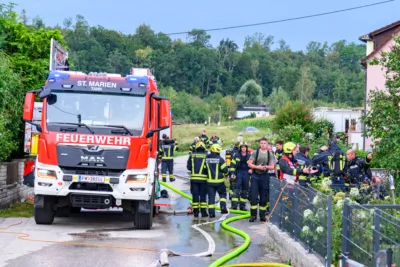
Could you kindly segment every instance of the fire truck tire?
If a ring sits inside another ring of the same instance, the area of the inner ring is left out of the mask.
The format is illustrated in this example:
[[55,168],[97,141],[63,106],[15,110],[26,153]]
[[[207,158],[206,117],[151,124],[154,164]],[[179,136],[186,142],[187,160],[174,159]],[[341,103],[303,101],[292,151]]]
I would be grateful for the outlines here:
[[42,208],[34,208],[34,217],[36,224],[46,224],[48,225],[53,223],[55,215],[55,212],[53,208],[54,201],[53,197],[48,196],[44,196],[44,204]]
[[71,207],[69,206],[64,206],[66,207],[61,207],[57,209],[55,213],[55,217],[69,217],[71,213]]
[[153,186],[153,193],[151,199],[149,200],[150,208],[150,212],[148,213],[142,213],[138,212],[139,205],[139,201],[135,201],[134,216],[134,224],[136,229],[147,230],[151,229],[153,224],[154,210],[155,189],[155,186]]

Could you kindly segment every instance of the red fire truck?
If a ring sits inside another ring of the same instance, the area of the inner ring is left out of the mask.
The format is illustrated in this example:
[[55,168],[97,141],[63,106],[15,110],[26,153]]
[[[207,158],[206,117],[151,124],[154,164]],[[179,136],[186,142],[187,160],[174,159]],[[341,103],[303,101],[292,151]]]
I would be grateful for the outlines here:
[[[172,139],[171,114],[169,100],[158,95],[158,90],[152,75],[128,75],[124,77],[115,74],[97,73],[86,74],[72,71],[51,71],[45,85],[41,88],[26,93],[24,106],[23,119],[35,127],[39,133],[37,154],[34,175],[34,217],[37,224],[52,224],[56,213],[67,216],[72,212],[78,212],[82,209],[101,209],[119,207],[125,211],[132,212],[135,227],[139,229],[151,229],[155,211],[154,202],[159,192],[157,155],[161,131],[169,131],[169,135]],[[42,101],[42,117],[40,123],[33,119],[36,94]]]

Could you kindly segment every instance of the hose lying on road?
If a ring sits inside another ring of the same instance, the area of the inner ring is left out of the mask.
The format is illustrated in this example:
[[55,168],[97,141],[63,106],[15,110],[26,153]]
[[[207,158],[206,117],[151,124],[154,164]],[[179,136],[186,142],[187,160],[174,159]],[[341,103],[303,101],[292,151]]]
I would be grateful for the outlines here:
[[239,263],[241,264],[224,265],[221,267],[290,267],[290,265],[283,264],[277,263]]
[[[225,230],[235,233],[241,236],[245,239],[245,242],[234,250],[227,254],[223,256],[211,264],[210,267],[217,267],[233,258],[237,256],[245,250],[247,249],[250,244],[250,236],[245,232],[236,228],[229,226],[228,224],[235,221],[246,219],[250,217],[250,213],[246,211],[236,210],[229,210],[230,212],[238,214],[242,214],[241,216],[233,217],[223,221],[221,225]],[[160,184],[168,188],[182,196],[192,201],[192,197],[188,195],[167,183],[160,181]],[[217,210],[220,210],[220,207],[216,207]]]

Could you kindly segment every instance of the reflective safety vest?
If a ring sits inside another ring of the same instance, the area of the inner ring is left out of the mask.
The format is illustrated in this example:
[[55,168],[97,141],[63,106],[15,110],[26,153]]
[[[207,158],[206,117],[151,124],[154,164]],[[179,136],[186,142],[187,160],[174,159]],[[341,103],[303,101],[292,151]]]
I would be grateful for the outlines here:
[[191,180],[206,181],[208,176],[207,167],[205,160],[208,153],[204,152],[195,152],[189,157],[187,166],[189,171],[191,172],[190,177]]
[[174,158],[174,151],[176,151],[178,147],[173,140],[165,140],[165,141],[161,143],[159,153],[160,151],[160,158],[163,160],[170,160]]
[[224,180],[224,175],[226,175],[230,172],[223,158],[218,155],[219,154],[211,153],[206,157],[206,161],[208,173],[208,177],[207,182],[213,184],[224,183],[225,179]]
[[[280,173],[280,180],[286,180],[288,184],[293,184],[298,182],[299,174],[293,175],[287,174],[282,171]],[[287,162],[290,168],[294,168],[297,167],[298,164],[293,164],[293,162],[289,159],[287,155],[285,155],[280,159]]]
[[274,166],[276,166],[276,170],[280,170],[279,162],[284,154],[283,155],[283,150],[276,150],[274,154],[275,154],[275,158],[277,159],[277,164]]

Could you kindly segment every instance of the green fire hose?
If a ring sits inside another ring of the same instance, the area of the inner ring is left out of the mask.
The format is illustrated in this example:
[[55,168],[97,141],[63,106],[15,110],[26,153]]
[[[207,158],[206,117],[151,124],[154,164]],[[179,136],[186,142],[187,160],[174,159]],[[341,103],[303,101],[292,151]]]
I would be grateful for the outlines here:
[[[234,233],[244,238],[245,242],[234,250],[218,259],[212,263],[209,267],[218,267],[237,256],[248,248],[250,244],[251,239],[249,235],[245,232],[236,228],[229,226],[228,224],[235,221],[246,219],[250,217],[250,213],[246,211],[236,210],[230,210],[231,213],[238,214],[242,214],[239,216],[229,218],[222,222],[221,226],[226,230]],[[243,263],[245,264],[229,265],[225,265],[230,267],[239,266],[255,266],[276,267],[289,267],[288,265],[273,263],[260,263],[262,265],[257,265],[258,263]],[[161,185],[165,186],[181,196],[186,198],[191,201],[192,197],[179,190],[167,183],[159,181]],[[220,207],[216,207],[217,210],[220,210]]]

